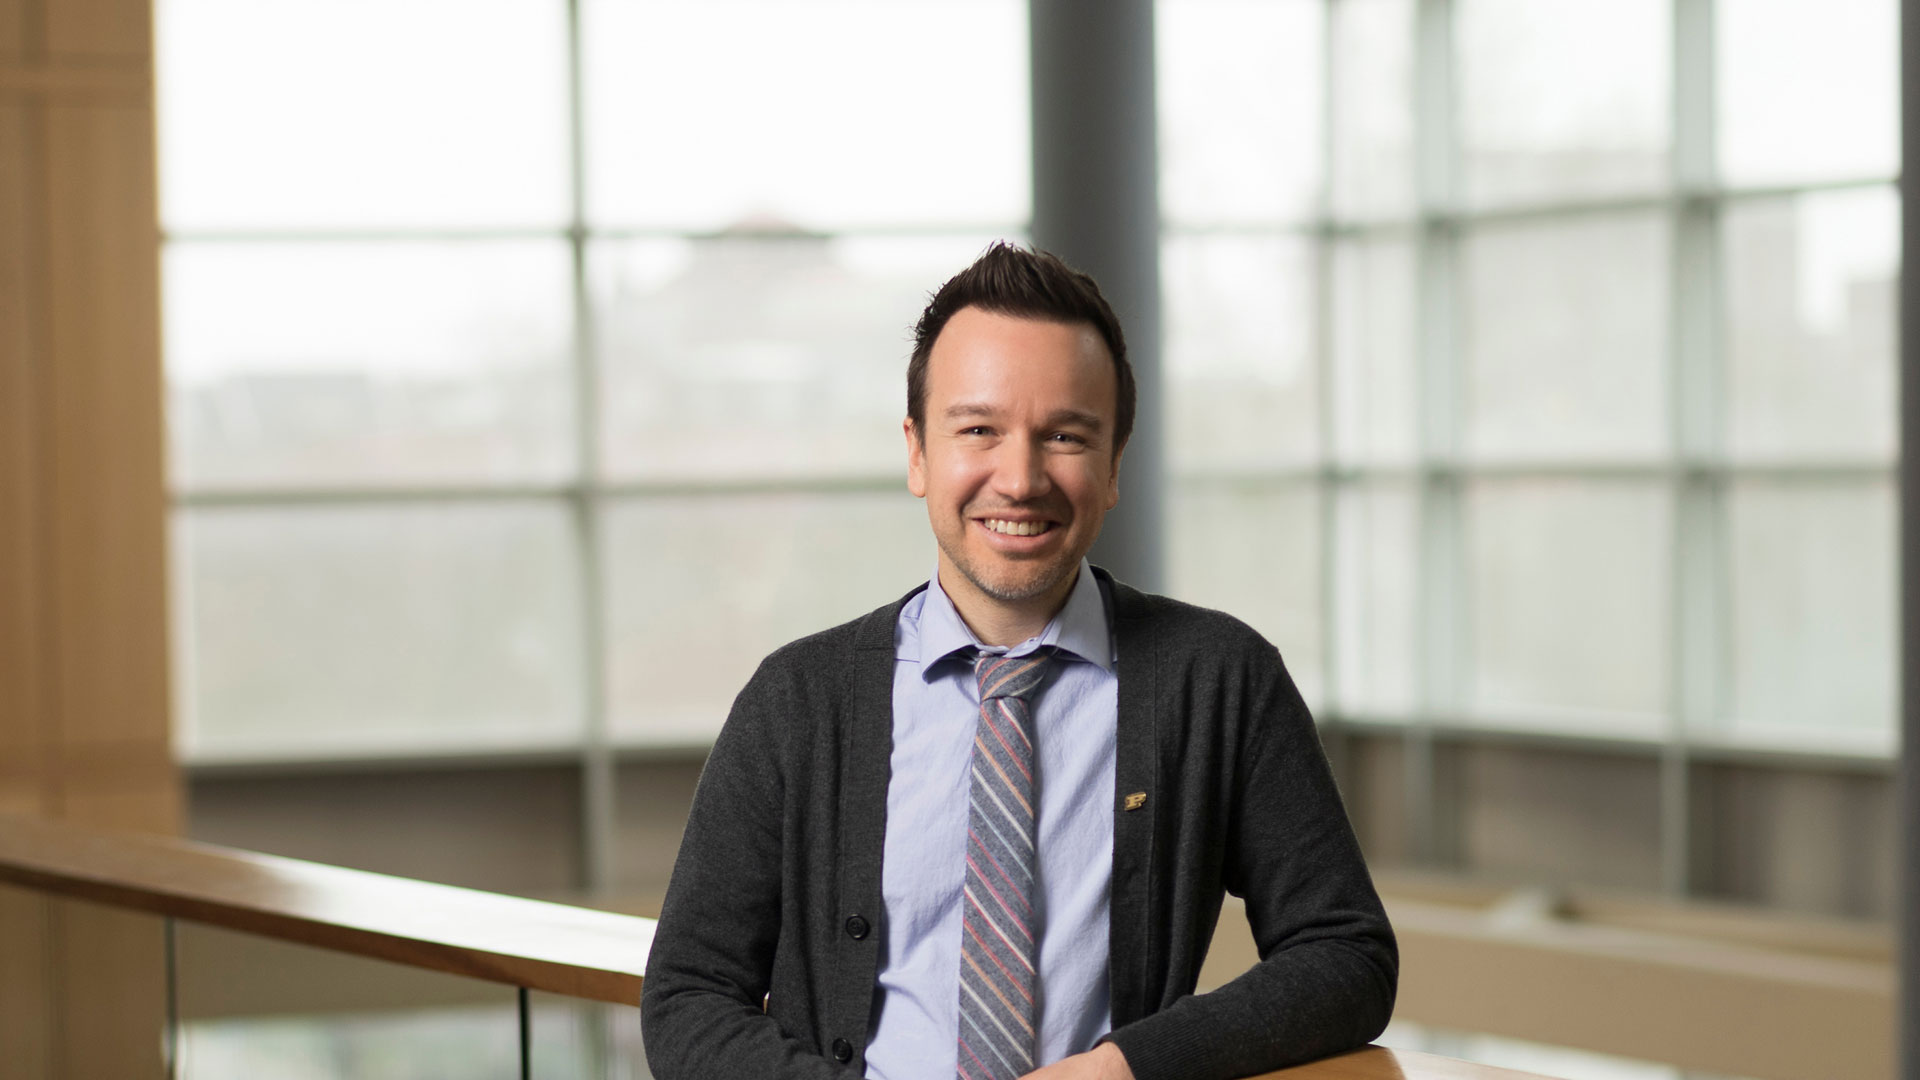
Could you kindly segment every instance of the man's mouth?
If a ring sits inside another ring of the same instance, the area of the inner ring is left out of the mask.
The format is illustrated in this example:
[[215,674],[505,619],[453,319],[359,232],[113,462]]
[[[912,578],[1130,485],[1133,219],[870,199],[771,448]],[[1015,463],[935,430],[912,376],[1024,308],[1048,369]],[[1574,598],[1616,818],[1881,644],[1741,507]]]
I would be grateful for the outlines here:
[[1023,521],[1016,521],[1004,519],[986,518],[981,521],[988,530],[1005,535],[1016,536],[1036,536],[1048,531],[1054,527],[1054,522],[1033,520]]

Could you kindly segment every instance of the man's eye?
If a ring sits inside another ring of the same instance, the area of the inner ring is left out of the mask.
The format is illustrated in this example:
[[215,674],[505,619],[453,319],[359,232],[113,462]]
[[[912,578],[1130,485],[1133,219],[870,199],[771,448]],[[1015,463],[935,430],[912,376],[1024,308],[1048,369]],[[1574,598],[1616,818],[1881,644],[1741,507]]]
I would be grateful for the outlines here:
[[983,426],[975,426],[964,429],[959,433],[962,435],[986,435],[991,430]]
[[1050,437],[1055,441],[1075,445],[1083,445],[1088,441],[1083,437],[1076,434],[1065,432],[1059,432]]

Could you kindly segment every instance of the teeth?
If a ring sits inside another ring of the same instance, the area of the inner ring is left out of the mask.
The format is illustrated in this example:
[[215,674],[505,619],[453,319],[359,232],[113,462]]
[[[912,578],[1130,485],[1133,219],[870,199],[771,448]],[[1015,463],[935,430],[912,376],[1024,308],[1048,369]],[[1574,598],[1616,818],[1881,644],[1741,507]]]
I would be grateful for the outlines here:
[[1051,523],[1038,521],[1016,522],[997,519],[986,519],[985,524],[991,531],[1008,535],[1021,536],[1038,535],[1051,527]]

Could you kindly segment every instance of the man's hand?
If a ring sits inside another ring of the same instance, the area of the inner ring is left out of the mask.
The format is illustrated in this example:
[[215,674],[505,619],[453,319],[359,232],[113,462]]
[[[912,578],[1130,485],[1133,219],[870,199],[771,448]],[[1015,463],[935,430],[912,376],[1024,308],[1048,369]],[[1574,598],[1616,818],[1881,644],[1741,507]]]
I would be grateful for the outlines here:
[[1111,1043],[1102,1043],[1090,1051],[1065,1058],[1053,1064],[1027,1074],[1021,1080],[1133,1080],[1133,1074],[1121,1051]]

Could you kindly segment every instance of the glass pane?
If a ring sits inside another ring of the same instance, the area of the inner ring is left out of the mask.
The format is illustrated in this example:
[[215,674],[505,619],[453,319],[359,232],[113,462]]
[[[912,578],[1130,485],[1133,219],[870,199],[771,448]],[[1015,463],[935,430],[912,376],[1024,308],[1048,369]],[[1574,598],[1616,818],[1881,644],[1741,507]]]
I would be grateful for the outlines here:
[[1316,455],[1320,414],[1314,356],[1314,271],[1311,242],[1291,237],[1171,236],[1162,242],[1162,277],[1164,285],[1168,458],[1176,468],[1250,468],[1310,460]]
[[1817,178],[1892,177],[1899,169],[1899,45],[1898,4],[1893,0],[1835,0],[1812,5],[1798,0],[1740,0],[1715,5],[1719,120],[1719,152],[1722,175],[1730,185],[1781,184]]
[[1332,5],[1333,148],[1331,201],[1335,214],[1344,218],[1410,217],[1414,211],[1413,62],[1414,4],[1409,0],[1342,0]]
[[621,241],[594,245],[590,268],[603,370],[603,460],[610,475],[696,477],[895,473],[904,471],[905,374],[913,326],[932,291],[971,262],[986,245],[984,238],[838,238],[796,235],[785,238]]
[[[1669,703],[1671,504],[1667,489],[1654,483],[1545,480],[1488,480],[1471,483],[1466,494],[1469,589],[1472,632],[1472,707],[1485,721],[1498,724],[1510,718],[1527,726],[1598,728],[1606,734],[1654,735]],[[1618,714],[1617,718],[1594,719],[1591,714]]]
[[713,230],[742,226],[797,225],[817,229],[895,224],[961,223],[984,228],[1020,226],[1030,214],[1029,71],[1026,6],[1013,0],[827,0],[806,4],[766,0],[585,0],[583,14],[589,214],[594,224]]
[[1333,551],[1340,709],[1350,714],[1398,716],[1409,715],[1417,705],[1416,656],[1416,599],[1418,595],[1419,525],[1417,491],[1412,483],[1382,482],[1342,487],[1337,504],[1337,542]]
[[160,0],[155,9],[158,119],[163,222],[171,229],[360,226],[559,226],[566,217],[568,150],[565,5],[533,0],[415,0],[399,5],[370,0]]
[[566,512],[560,505],[513,503],[193,510],[176,517],[176,630],[182,746],[192,760],[348,755],[555,745],[578,737],[581,730],[580,615],[574,545]]
[[165,328],[173,482],[185,488],[558,480],[567,476],[574,458],[570,359],[571,306],[566,248],[556,240],[464,243],[172,244],[166,248]]
[[1886,481],[1832,488],[1753,481],[1734,484],[1730,497],[1733,671],[1732,728],[1735,736],[1796,742],[1820,748],[1891,751],[1894,739],[1898,584],[1894,488]]
[[1736,455],[1759,458],[1822,455],[1892,460],[1896,452],[1896,350],[1900,223],[1899,199],[1891,187],[1731,203],[1724,211],[1723,236],[1727,299],[1729,446]]
[[1343,461],[1403,462],[1412,459],[1418,446],[1417,384],[1414,327],[1417,282],[1414,244],[1406,239],[1388,238],[1336,243],[1333,250],[1333,345],[1335,393],[1335,450]]
[[1648,214],[1583,218],[1542,224],[1488,226],[1470,232],[1463,242],[1464,324],[1462,331],[1468,407],[1468,443],[1471,453],[1488,458],[1647,458],[1663,453],[1668,444],[1666,351],[1670,229],[1665,218]]
[[1226,611],[1250,625],[1280,650],[1290,675],[1310,705],[1317,708],[1323,684],[1321,614],[1320,494],[1311,483],[1275,485],[1213,481],[1170,485],[1168,492],[1168,577],[1171,595],[1186,601]]
[[[287,1080],[334,1080],[347,1076],[369,1080],[414,1080],[419,1077],[456,1076],[473,1080],[516,1080],[519,1075],[517,1006],[507,1001],[492,1007],[448,1008],[394,1008],[377,1013],[341,1012],[198,1020],[183,1026],[181,1080],[244,1080],[265,1075]],[[554,1062],[541,1054],[542,1076],[585,1076],[572,1069],[548,1071]],[[495,987],[501,996],[511,995],[511,988]]]
[[903,480],[900,493],[861,494],[698,495],[624,500],[611,506],[606,519],[610,700],[614,725],[626,742],[697,745],[712,741],[733,699],[767,653],[788,642],[858,616],[905,594],[932,573],[935,551],[923,506],[905,492]]
[[1626,0],[1600,5],[1541,3],[1536,0],[1459,0],[1456,10],[1461,137],[1467,198],[1475,205],[1566,200],[1662,190],[1669,179],[1671,10],[1666,0]]
[[[621,1052],[629,1049],[638,1054],[638,1009],[632,1004],[613,1005],[560,994],[535,991],[529,993],[529,1017],[530,1075],[541,1080],[632,1080],[651,1075],[637,1070],[638,1058]],[[637,1043],[629,1048],[618,1043],[630,1031]]]
[[[429,1077],[511,1080],[519,1076],[517,991],[510,986],[185,922],[176,922],[177,1007],[181,1023],[180,1080],[412,1080]],[[536,1076],[566,1078],[585,1076],[571,1047],[555,1044],[556,999],[539,994],[531,1011]]]
[[[598,1036],[604,1054],[605,1064],[601,1072],[587,1075],[608,1080],[652,1080],[652,1073],[647,1066],[640,1022],[640,1009],[629,1006],[601,1006]],[[678,829],[675,825],[674,839],[678,840]]]
[[1174,222],[1267,222],[1308,217],[1318,197],[1323,118],[1323,0],[1160,0],[1155,9],[1162,218]]

